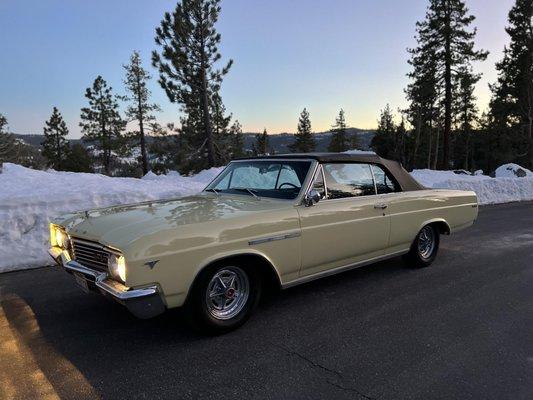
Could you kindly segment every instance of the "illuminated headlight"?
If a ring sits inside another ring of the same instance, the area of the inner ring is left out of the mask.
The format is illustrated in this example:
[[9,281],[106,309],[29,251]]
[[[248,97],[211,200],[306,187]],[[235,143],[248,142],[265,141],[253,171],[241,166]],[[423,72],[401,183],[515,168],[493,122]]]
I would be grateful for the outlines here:
[[50,225],[50,241],[52,246],[59,247],[63,249],[67,248],[68,241],[68,237],[65,231],[61,228],[55,225],[51,224]]
[[125,284],[126,278],[126,265],[124,257],[121,255],[111,254],[108,259],[108,264],[109,270],[111,277]]

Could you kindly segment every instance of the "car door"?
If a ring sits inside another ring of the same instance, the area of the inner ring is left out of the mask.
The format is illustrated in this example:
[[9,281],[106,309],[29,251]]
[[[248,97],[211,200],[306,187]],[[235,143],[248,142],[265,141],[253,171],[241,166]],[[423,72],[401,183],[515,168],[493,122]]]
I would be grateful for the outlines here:
[[370,165],[359,163],[327,163],[320,165],[311,187],[320,192],[322,199],[317,203],[308,207],[304,205],[297,207],[300,216],[302,256],[301,276],[311,275],[331,269],[356,263],[381,256],[388,242],[389,230],[389,221],[376,194],[376,189]]

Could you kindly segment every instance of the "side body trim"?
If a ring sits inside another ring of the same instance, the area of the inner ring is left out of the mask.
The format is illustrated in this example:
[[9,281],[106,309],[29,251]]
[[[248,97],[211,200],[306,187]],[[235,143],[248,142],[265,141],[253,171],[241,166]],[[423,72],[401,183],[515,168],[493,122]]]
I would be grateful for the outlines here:
[[264,243],[281,240],[300,237],[301,236],[301,232],[292,232],[286,234],[268,237],[252,240],[247,243],[251,246]]
[[337,274],[346,271],[378,262],[384,260],[392,258],[408,253],[409,249],[396,252],[362,261],[356,263],[338,267],[333,269],[328,270],[319,272],[315,274],[298,278],[292,281],[282,284],[282,289],[284,289],[295,286],[328,276]]

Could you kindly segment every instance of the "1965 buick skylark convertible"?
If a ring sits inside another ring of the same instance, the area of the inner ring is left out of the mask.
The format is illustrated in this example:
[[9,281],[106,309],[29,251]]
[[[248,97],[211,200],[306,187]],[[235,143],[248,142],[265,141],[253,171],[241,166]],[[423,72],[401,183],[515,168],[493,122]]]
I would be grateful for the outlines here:
[[437,255],[440,234],[449,234],[472,225],[479,212],[475,193],[467,191],[426,189],[419,184],[396,162],[365,154],[310,153],[259,157],[233,161],[198,195],[188,197],[118,206],[65,215],[50,224],[51,242],[50,254],[85,290],[98,292],[124,304],[136,317],[147,318],[160,314],[168,308],[185,306],[196,325],[210,332],[220,333],[241,326],[250,315],[258,301],[263,286],[273,284],[285,288],[384,259],[402,255],[409,266],[428,267]]

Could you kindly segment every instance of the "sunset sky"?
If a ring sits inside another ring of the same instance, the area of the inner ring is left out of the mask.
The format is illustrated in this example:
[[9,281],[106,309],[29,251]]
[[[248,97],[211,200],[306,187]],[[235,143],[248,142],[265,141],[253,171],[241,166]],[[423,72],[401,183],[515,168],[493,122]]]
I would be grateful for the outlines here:
[[[329,130],[339,109],[344,108],[350,126],[374,129],[380,109],[388,102],[394,109],[405,106],[404,89],[407,83],[408,64],[406,48],[414,45],[415,22],[423,18],[428,0],[290,0],[224,0],[218,28],[222,36],[221,52],[224,60],[231,58],[236,62],[223,83],[222,95],[227,108],[242,124],[245,132],[267,129],[270,133],[295,132],[299,112],[306,106],[310,112],[314,131]],[[122,64],[127,62],[132,51],[138,50],[155,79],[157,74],[150,65],[150,53],[155,48],[154,31],[164,12],[174,9],[174,0],[93,0],[89,1],[55,0],[1,0],[0,5],[0,112],[8,118],[10,129],[16,133],[42,133],[43,122],[49,118],[54,105],[63,113],[73,138],[80,137],[79,120],[80,108],[86,105],[84,91],[99,73],[111,84],[117,94],[124,94]],[[508,38],[504,29],[513,0],[466,0],[467,5],[476,17],[478,47],[491,51],[488,60],[475,66],[484,75],[477,88],[480,108],[485,109],[489,96],[488,84],[496,79],[494,63],[499,60]],[[158,119],[163,123],[179,121],[178,105],[170,104],[154,78],[151,86],[154,100],[164,108]]]

